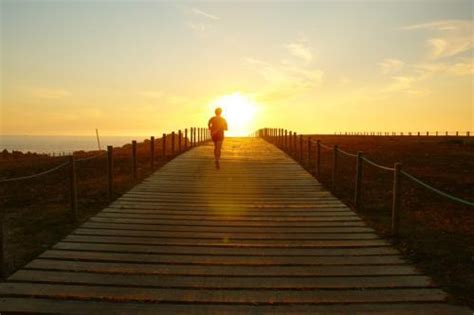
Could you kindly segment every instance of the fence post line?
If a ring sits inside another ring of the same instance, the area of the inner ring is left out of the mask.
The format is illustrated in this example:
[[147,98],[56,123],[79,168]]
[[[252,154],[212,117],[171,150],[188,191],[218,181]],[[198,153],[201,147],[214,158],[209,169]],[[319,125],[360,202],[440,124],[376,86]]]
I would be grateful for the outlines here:
[[108,191],[108,200],[110,201],[112,200],[113,188],[113,146],[109,145],[108,147],[107,145],[107,171]]
[[307,164],[309,168],[311,163],[311,158],[312,142],[311,137],[308,137],[307,144]]
[[178,153],[181,153],[182,149],[182,131],[180,130],[178,130]]
[[187,150],[188,146],[188,130],[189,129],[185,128],[184,133],[184,150]]
[[175,131],[172,131],[171,138],[171,156],[174,156],[175,152]]
[[337,175],[338,157],[338,147],[339,146],[335,145],[333,147],[333,160],[332,179],[332,186],[333,190],[336,190],[336,179]]
[[290,154],[293,149],[293,145],[291,144],[293,141],[293,131],[290,130],[288,133],[288,148],[287,152]]
[[165,160],[166,158],[166,135],[164,132],[162,135],[162,156]]
[[294,156],[296,159],[297,155],[297,134],[295,131],[293,134],[293,150]]
[[155,137],[153,136],[151,136],[150,141],[150,164],[151,170],[154,170],[155,154]]
[[70,208],[71,212],[70,215],[72,223],[73,222],[77,222],[78,218],[77,199],[77,182],[75,164],[75,159],[73,154],[72,153],[69,157],[69,164],[70,168],[69,169],[70,191]]
[[303,136],[301,133],[299,136],[300,143],[299,144],[299,159],[301,164],[303,164]]
[[320,140],[317,140],[317,152],[316,169],[317,174],[320,178],[321,174],[321,168],[320,170],[321,162],[321,149]]
[[133,179],[135,180],[137,177],[137,144],[136,140],[133,140],[132,143],[132,171]]
[[288,131],[289,130],[285,129],[284,134],[284,148],[287,153],[288,151]]
[[0,208],[0,279],[4,280],[7,276],[6,265],[5,240],[6,230],[5,214],[5,210],[2,208]]
[[392,235],[394,236],[398,236],[399,230],[400,216],[399,218],[400,196],[400,174],[402,166],[402,164],[400,163],[395,163],[394,166],[393,192],[392,209]]
[[358,153],[357,151],[356,170],[355,180],[354,201],[354,205],[357,210],[359,208],[362,179],[362,167],[363,163],[362,158],[362,153],[360,150]]

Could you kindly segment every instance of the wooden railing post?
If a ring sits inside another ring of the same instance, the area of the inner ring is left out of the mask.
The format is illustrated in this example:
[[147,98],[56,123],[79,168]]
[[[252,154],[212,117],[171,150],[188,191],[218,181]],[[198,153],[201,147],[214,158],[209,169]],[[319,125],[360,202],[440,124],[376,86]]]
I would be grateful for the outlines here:
[[308,137],[307,142],[307,164],[309,168],[311,164],[311,157],[312,145],[312,141],[311,137]]
[[155,158],[155,140],[154,136],[151,136],[150,141],[150,166],[151,170],[154,170]]
[[113,146],[109,145],[108,147],[107,145],[107,168],[108,196],[108,200],[110,201],[112,200],[113,190]]
[[303,164],[303,136],[301,133],[299,136],[299,158],[300,164]]
[[180,130],[178,130],[178,153],[181,153],[182,149],[182,131]]
[[321,175],[321,149],[320,140],[317,140],[317,145],[316,168],[316,172],[318,177],[322,176]]
[[0,209],[0,279],[4,280],[7,276],[6,263],[6,254],[5,250],[6,234],[6,232],[5,211],[3,207],[1,208]]
[[189,129],[185,128],[184,133],[184,150],[187,150],[188,146],[188,130]]
[[297,154],[297,133],[295,132],[293,132],[293,149],[294,155],[296,158]]
[[171,136],[171,156],[174,156],[175,152],[175,133],[176,132],[172,131]]
[[166,135],[164,132],[162,135],[162,155],[163,159],[166,159]]
[[337,185],[336,184],[337,175],[338,161],[338,147],[339,146],[335,145],[333,147],[333,160],[332,179],[332,186],[333,190],[336,190]]
[[393,237],[394,236],[398,236],[399,230],[399,225],[400,219],[399,215],[400,199],[400,174],[402,166],[402,164],[400,163],[395,163],[394,168],[393,189],[392,212],[392,224],[391,229]]
[[69,157],[69,169],[70,191],[70,218],[72,222],[77,222],[78,220],[77,196],[77,180],[76,176],[75,159],[73,154],[72,153]]
[[132,171],[133,179],[136,180],[137,178],[137,144],[136,140],[133,140],[132,143]]
[[293,135],[292,137],[292,131],[289,131],[288,140],[288,148],[287,152],[291,155],[293,147],[292,144]]
[[354,205],[356,209],[358,209],[360,202],[360,198],[362,179],[362,167],[363,163],[362,158],[362,152],[357,152],[356,169],[355,180],[354,201]]

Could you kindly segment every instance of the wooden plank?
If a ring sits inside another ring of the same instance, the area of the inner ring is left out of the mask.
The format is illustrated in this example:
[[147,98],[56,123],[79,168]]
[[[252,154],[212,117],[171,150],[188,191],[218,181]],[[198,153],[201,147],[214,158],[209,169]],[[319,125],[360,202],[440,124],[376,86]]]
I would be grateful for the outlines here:
[[359,217],[353,214],[346,215],[330,216],[246,216],[237,212],[232,213],[226,212],[213,216],[209,216],[206,214],[180,214],[176,215],[170,214],[162,214],[158,213],[152,214],[134,214],[119,212],[102,212],[96,216],[98,217],[107,218],[120,218],[143,219],[174,220],[179,221],[183,220],[188,222],[194,220],[200,221],[204,220],[216,222],[223,221],[252,222],[309,222],[342,221],[352,221],[359,220]]
[[227,239],[218,240],[194,239],[168,239],[164,240],[160,238],[146,237],[110,236],[98,236],[86,235],[86,236],[71,234],[64,239],[65,241],[72,242],[107,243],[121,244],[156,245],[171,245],[194,246],[214,246],[235,247],[274,248],[332,248],[343,247],[347,248],[356,247],[371,247],[386,246],[389,244],[384,240],[380,239],[370,240],[273,240],[261,240],[255,241],[249,240]]
[[236,305],[202,304],[131,303],[73,300],[56,300],[41,298],[29,298],[9,297],[0,299],[0,309],[6,312],[18,312],[19,305],[24,312],[36,312],[68,314],[153,314],[189,314],[191,309],[193,313],[200,314],[315,314],[365,314],[374,313],[382,315],[391,315],[395,314],[406,315],[432,314],[441,315],[472,315],[472,311],[465,307],[449,305],[442,303],[412,303],[380,304],[369,303],[351,304],[316,305],[297,305],[293,304],[283,305]]
[[0,287],[0,294],[7,296],[26,296],[49,297],[76,299],[90,299],[112,301],[126,301],[172,303],[195,303],[250,304],[290,304],[297,303],[304,304],[364,303],[411,302],[443,302],[446,298],[446,294],[441,290],[432,288],[424,289],[384,289],[348,290],[342,289],[335,291],[321,290],[317,289],[313,290],[244,290],[230,289],[225,291],[206,289],[182,289],[138,288],[131,289],[126,287],[108,286],[92,286],[48,284],[2,283]]
[[81,226],[85,228],[98,228],[105,229],[128,230],[157,231],[178,231],[190,233],[204,232],[213,233],[227,233],[246,234],[244,233],[267,235],[271,237],[275,235],[285,234],[295,235],[296,238],[299,234],[309,234],[307,235],[323,233],[374,233],[373,229],[365,226],[319,227],[315,228],[311,227],[273,227],[269,228],[263,227],[256,227],[214,226],[211,228],[204,226],[192,226],[170,225],[144,224],[135,224],[109,223],[88,221]]
[[108,253],[89,251],[77,251],[49,250],[40,255],[40,258],[49,259],[75,260],[92,261],[125,262],[153,263],[162,264],[173,264],[180,265],[187,264],[210,265],[252,265],[257,266],[262,265],[283,266],[287,266],[291,265],[295,266],[334,265],[401,265],[407,263],[399,256],[392,255],[386,256],[358,256],[354,257],[348,256],[333,256],[311,257],[305,256],[301,257],[281,256],[246,256],[242,257],[236,256],[211,255],[205,256],[183,255],[132,254],[127,252],[117,253]]
[[8,280],[26,282],[78,284],[113,285],[119,286],[140,287],[181,288],[236,289],[340,289],[387,288],[408,288],[435,287],[429,277],[416,275],[404,276],[375,276],[353,277],[257,277],[207,277],[195,276],[191,277],[171,275],[139,275],[103,274],[83,272],[49,271],[41,270],[20,270],[11,276]]
[[302,221],[298,221],[285,223],[285,221],[267,221],[263,222],[255,221],[242,221],[234,220],[225,222],[218,220],[183,220],[145,219],[119,218],[102,217],[98,215],[89,220],[96,222],[123,223],[127,224],[132,223],[138,224],[141,223],[145,224],[168,225],[195,226],[223,226],[230,227],[234,226],[263,227],[271,228],[272,227],[314,227],[312,228],[321,227],[342,227],[349,226],[354,227],[366,225],[359,219],[327,220],[314,221],[310,222]]
[[329,256],[340,255],[353,256],[368,255],[372,256],[383,255],[395,255],[400,253],[391,247],[387,246],[379,247],[339,248],[286,248],[284,251],[280,248],[272,248],[268,247],[264,248],[244,247],[216,246],[197,247],[199,246],[155,245],[115,244],[108,244],[76,242],[63,242],[57,243],[54,247],[55,249],[72,250],[90,250],[108,252],[116,252],[145,253],[168,254],[201,255],[214,255],[261,256],[289,256],[293,257],[298,256]]
[[366,266],[362,265],[338,266],[270,266],[265,265],[259,266],[245,266],[207,265],[203,266],[197,265],[175,265],[132,263],[97,262],[66,260],[56,260],[39,258],[34,260],[26,265],[27,269],[59,270],[68,271],[83,271],[100,273],[137,274],[166,274],[170,275],[207,276],[264,276],[269,277],[278,276],[295,277],[318,276],[365,276],[388,275],[420,275],[412,266],[402,265],[374,265]]
[[227,240],[231,239],[236,240],[254,240],[258,241],[263,240],[282,240],[286,241],[291,240],[331,240],[380,239],[375,233],[328,233],[296,234],[282,234],[270,235],[266,234],[236,233],[225,233],[186,231],[170,232],[156,231],[130,230],[78,228],[72,234],[79,235],[124,236],[134,236],[160,238],[183,239],[200,239]]

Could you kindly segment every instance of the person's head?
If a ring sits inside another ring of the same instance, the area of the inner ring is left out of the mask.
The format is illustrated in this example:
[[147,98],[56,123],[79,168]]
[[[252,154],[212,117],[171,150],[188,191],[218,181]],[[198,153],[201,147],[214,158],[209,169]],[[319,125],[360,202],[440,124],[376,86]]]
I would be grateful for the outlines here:
[[215,114],[218,116],[220,116],[222,113],[222,108],[218,107],[220,108],[216,108],[215,110]]

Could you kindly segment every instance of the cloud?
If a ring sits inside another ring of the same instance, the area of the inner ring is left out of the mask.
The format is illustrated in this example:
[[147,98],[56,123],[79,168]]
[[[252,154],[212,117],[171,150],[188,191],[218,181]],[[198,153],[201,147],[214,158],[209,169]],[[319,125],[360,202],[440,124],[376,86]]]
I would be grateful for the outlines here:
[[266,87],[264,87],[262,92],[257,95],[260,101],[273,101],[292,97],[309,89],[318,87],[322,82],[324,73],[321,69],[309,68],[289,63],[287,61],[274,64],[253,58],[245,58],[244,63],[249,66],[266,80]]
[[211,14],[195,8],[193,8],[192,11],[194,14],[205,17],[206,18],[213,20],[220,20],[220,17],[216,16]]
[[434,60],[435,59],[445,58],[454,56],[472,49],[474,46],[474,34],[473,30],[474,26],[474,21],[466,20],[442,20],[433,22],[407,26],[402,29],[407,30],[426,30],[436,34],[435,36],[426,40],[427,45],[430,47],[430,58]]
[[31,95],[37,98],[50,99],[60,99],[71,95],[72,94],[68,91],[63,89],[41,88],[31,88],[30,91]]
[[291,43],[287,45],[286,46],[292,55],[303,60],[307,63],[310,63],[313,59],[313,55],[310,49],[306,44],[305,42],[301,41],[296,43]]
[[382,74],[390,74],[399,72],[403,67],[404,66],[404,62],[400,60],[387,58],[388,59],[385,59],[381,62],[378,65]]

